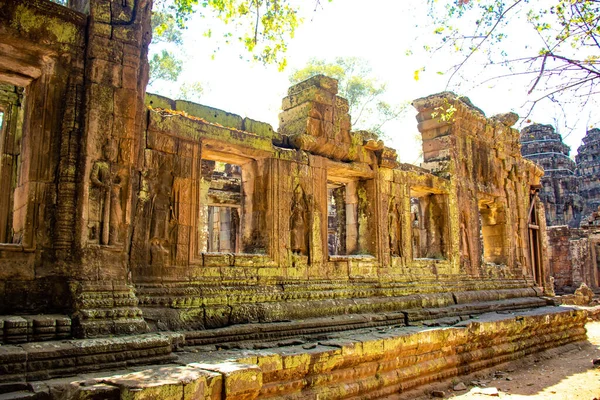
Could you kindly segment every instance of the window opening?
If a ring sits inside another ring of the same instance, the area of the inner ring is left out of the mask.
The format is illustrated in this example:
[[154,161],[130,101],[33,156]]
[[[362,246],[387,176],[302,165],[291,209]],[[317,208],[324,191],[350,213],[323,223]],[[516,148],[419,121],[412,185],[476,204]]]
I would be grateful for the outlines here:
[[413,195],[410,200],[411,214],[412,240],[412,249],[413,259],[445,259],[447,254],[447,204],[445,195],[439,194],[426,193],[418,196]]
[[356,180],[343,183],[328,181],[328,234],[327,238],[329,255],[335,256],[342,255],[368,255],[372,250],[369,221],[368,185],[371,181]]
[[240,243],[242,199],[242,170],[240,166],[217,161],[202,161],[209,164],[210,174],[210,186],[208,192],[207,215],[207,238],[206,251],[211,252],[240,252],[241,248]]
[[329,255],[345,255],[346,254],[346,185],[342,184],[328,183],[328,243]]
[[483,263],[506,264],[505,231],[506,231],[505,214],[504,208],[492,202],[479,202],[479,215],[480,237],[482,259]]
[[20,243],[25,226],[25,217],[26,203],[16,198],[15,193],[20,180],[18,175],[21,153],[21,142],[23,119],[23,111],[22,107],[24,88],[0,83],[0,243]]
[[531,259],[533,276],[536,283],[539,287],[543,285],[541,251],[540,232],[540,228],[538,223],[536,209],[535,205],[538,197],[539,189],[535,188],[530,188],[530,205],[528,219],[529,236],[530,258]]

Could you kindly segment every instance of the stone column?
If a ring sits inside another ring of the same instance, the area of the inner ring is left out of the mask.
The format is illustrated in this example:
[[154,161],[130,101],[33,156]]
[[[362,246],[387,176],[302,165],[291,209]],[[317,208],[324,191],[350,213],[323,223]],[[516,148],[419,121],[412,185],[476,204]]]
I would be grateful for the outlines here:
[[[80,263],[74,267],[74,275],[78,281],[72,283],[76,310],[110,306],[115,310],[111,318],[89,321],[82,317],[76,321],[80,336],[141,332],[147,329],[137,305],[137,300],[129,281],[129,253],[131,237],[131,220],[140,183],[139,167],[143,156],[139,146],[146,141],[143,135],[145,89],[148,81],[147,49],[151,38],[151,0],[90,0],[87,48],[85,68],[84,97],[80,184],[78,196],[76,242],[81,258]],[[103,296],[103,305],[89,300]]]

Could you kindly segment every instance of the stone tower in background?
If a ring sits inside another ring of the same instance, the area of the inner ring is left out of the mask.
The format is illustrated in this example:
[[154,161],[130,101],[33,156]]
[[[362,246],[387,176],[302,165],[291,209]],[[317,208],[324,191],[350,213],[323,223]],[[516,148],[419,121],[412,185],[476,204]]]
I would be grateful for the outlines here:
[[[544,168],[545,174],[542,180],[542,188],[540,192],[540,199],[546,204],[546,218],[548,226],[557,225],[568,225],[573,228],[579,226],[582,215],[586,215],[583,209],[583,201],[580,192],[580,180],[577,174],[577,164],[569,157],[570,147],[564,144],[560,134],[550,125],[535,124],[524,128],[521,132],[521,152],[524,157],[533,161]],[[598,178],[596,178],[596,185],[600,185]],[[596,160],[597,166],[600,161]]]
[[583,199],[583,216],[588,217],[593,212],[597,211],[600,204],[600,129],[595,128],[588,131],[586,135],[583,139],[583,143],[578,149],[578,154],[576,155],[577,169],[577,174],[580,178],[580,188],[579,193]]

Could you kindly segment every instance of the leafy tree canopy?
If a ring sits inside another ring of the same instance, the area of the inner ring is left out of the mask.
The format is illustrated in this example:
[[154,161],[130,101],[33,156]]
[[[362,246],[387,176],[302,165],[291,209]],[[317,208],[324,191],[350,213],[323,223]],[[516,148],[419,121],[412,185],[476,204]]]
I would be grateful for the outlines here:
[[195,102],[198,102],[200,98],[204,91],[203,85],[199,82],[192,82],[190,83],[185,83],[180,86],[179,91],[179,99]]
[[166,50],[162,50],[161,52],[155,53],[149,61],[150,67],[150,74],[149,85],[158,80],[176,81],[182,69],[183,62],[175,57],[173,54]]
[[503,67],[502,72],[488,80],[519,76],[529,77],[527,90],[531,100],[531,109],[541,100],[550,100],[554,102],[573,101],[587,102],[597,95],[600,78],[600,1],[596,0],[429,0],[430,14],[436,24],[435,34],[439,39],[438,44],[429,47],[432,51],[453,50],[462,55],[462,59],[448,72],[448,85],[461,78],[466,64],[484,60],[485,65]]
[[353,128],[368,130],[384,136],[383,126],[388,122],[399,118],[407,105],[394,105],[385,101],[386,85],[378,81],[366,60],[355,57],[338,57],[332,62],[320,59],[310,59],[304,68],[294,71],[289,78],[292,85],[316,75],[321,74],[337,79],[339,83],[339,95],[347,99],[349,103]]
[[[298,14],[298,3],[291,0],[158,0],[155,4],[153,22],[154,34],[162,38],[181,38],[180,31],[186,27],[190,17],[196,11],[203,17],[215,18],[232,27],[222,34],[226,43],[238,42],[249,52],[254,60],[267,64],[277,64],[281,70],[286,67],[287,62],[284,55],[287,49],[287,43],[294,35],[296,29],[302,20]],[[209,30],[204,34],[212,38],[213,32]],[[320,0],[315,0],[314,4],[318,6]]]
[[[287,49],[287,43],[302,20],[298,15],[298,6],[293,4],[293,0],[156,0],[154,4],[152,17],[153,39],[152,55],[150,59],[150,86],[158,81],[177,82],[181,73],[185,53],[183,47],[183,33],[192,15],[197,12],[201,17],[210,17],[221,21],[229,27],[221,34],[226,44],[239,42],[253,60],[267,64],[277,64],[281,70],[286,67],[287,61],[284,55]],[[203,92],[203,85],[199,82],[181,84],[176,95],[180,98],[197,101]],[[207,30],[204,35],[213,38],[213,31]],[[316,8],[321,0],[313,0]]]

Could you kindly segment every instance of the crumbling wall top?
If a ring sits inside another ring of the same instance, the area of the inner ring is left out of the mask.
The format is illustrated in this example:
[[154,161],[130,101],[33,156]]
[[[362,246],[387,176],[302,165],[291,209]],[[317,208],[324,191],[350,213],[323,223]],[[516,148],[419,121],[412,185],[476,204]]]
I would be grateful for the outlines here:
[[196,120],[236,130],[255,134],[262,137],[274,139],[279,136],[270,124],[245,117],[212,107],[199,104],[184,100],[173,100],[169,98],[155,94],[147,93],[145,100],[146,105],[153,109],[164,110],[168,113],[189,117]]

